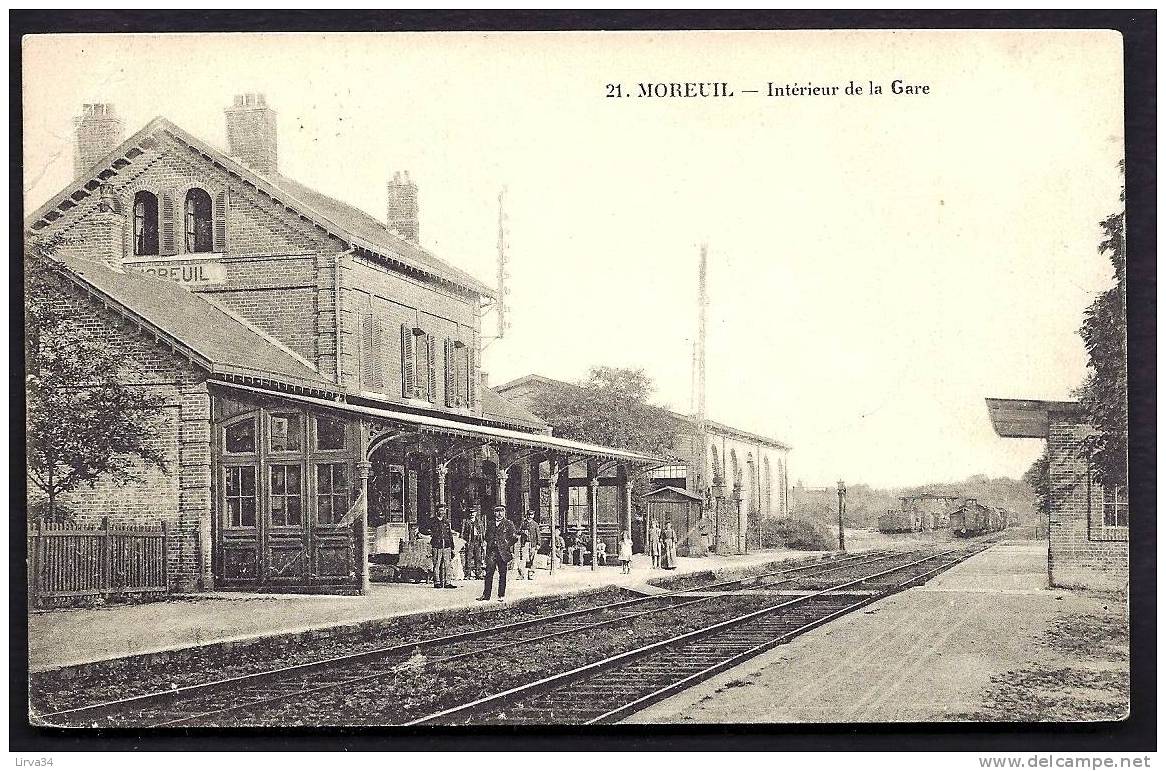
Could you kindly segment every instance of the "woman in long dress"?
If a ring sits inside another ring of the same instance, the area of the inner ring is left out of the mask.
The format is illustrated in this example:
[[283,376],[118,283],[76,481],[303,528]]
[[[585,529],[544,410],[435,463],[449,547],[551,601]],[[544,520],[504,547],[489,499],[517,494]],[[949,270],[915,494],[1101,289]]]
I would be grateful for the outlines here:
[[662,567],[669,570],[676,569],[677,565],[676,544],[676,535],[671,522],[666,522],[662,535],[663,547]]
[[661,530],[658,522],[654,518],[650,524],[648,538],[648,546],[651,557],[653,569],[661,567],[662,548],[661,539]]

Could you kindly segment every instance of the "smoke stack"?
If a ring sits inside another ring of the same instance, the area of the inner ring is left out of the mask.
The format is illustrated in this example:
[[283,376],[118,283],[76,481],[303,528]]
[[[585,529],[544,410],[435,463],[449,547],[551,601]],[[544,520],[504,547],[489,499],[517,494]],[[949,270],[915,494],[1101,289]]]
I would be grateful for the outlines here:
[[125,127],[117,115],[113,104],[108,103],[82,104],[82,114],[74,120],[76,140],[74,162],[75,176],[80,176],[96,162],[107,155],[122,142]]
[[407,170],[402,176],[402,172],[395,172],[392,179],[387,186],[387,224],[389,229],[396,232],[403,238],[414,243],[419,243],[419,210],[417,186],[411,179]]
[[227,131],[228,154],[261,174],[278,173],[278,154],[276,120],[276,112],[267,106],[262,93],[249,93],[235,96],[233,105],[225,110]]

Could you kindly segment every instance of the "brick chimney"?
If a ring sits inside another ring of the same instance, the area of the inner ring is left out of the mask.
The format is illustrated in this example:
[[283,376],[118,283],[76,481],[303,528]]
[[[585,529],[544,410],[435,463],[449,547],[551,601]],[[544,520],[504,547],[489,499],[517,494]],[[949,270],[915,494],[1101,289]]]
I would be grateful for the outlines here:
[[259,93],[249,93],[235,96],[233,105],[225,110],[228,147],[228,154],[261,174],[278,173],[278,149],[275,111],[267,106],[264,95]]
[[82,112],[74,121],[76,139],[74,159],[75,176],[80,176],[96,162],[107,155],[121,143],[124,133],[124,124],[117,115],[113,104],[106,103],[82,104]]
[[395,172],[392,179],[387,186],[387,224],[389,229],[396,232],[404,239],[414,243],[419,243],[419,211],[417,186],[411,179],[407,170],[402,177],[402,172]]

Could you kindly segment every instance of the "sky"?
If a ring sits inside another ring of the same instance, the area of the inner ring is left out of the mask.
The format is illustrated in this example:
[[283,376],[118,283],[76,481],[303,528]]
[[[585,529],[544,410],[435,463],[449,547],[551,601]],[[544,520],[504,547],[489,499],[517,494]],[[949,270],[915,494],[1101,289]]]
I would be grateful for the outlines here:
[[[598,364],[643,368],[655,381],[657,403],[690,411],[699,247],[709,244],[707,399],[709,417],[789,443],[791,479],[817,485],[835,481],[895,486],[1023,473],[1041,450],[1040,440],[1001,439],[991,430],[984,397],[1068,398],[1087,370],[1078,330],[1085,306],[1112,281],[1108,261],[1097,253],[1100,220],[1118,208],[1123,151],[1121,37],[1107,31],[796,32],[39,36],[24,38],[25,210],[32,211],[72,179],[72,122],[85,102],[112,102],[132,134],[158,114],[217,146],[225,147],[224,111],[236,93],[263,92],[278,114],[280,172],[384,219],[386,180],[405,169],[419,185],[421,242],[442,258],[494,284],[499,190],[505,186],[510,327],[502,339],[487,341],[483,363],[494,385],[531,373],[574,381]],[[638,83],[728,81],[736,96],[710,99],[607,98],[607,83],[638,94]],[[767,96],[770,84],[839,85],[838,96]],[[928,86],[928,94],[891,94],[894,79]],[[882,85],[881,95],[845,95],[849,82]],[[484,318],[484,334],[494,335],[493,311]]]

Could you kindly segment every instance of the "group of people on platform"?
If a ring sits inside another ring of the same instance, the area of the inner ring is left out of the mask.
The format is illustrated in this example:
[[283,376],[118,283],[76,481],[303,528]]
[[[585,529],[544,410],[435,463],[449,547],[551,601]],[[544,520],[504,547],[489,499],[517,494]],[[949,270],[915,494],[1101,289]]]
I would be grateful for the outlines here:
[[[455,532],[450,524],[447,505],[438,504],[429,538],[432,555],[433,587],[444,589],[458,588],[455,581],[484,579],[483,593],[479,600],[491,600],[496,574],[498,602],[505,602],[507,578],[511,569],[515,569],[518,580],[533,580],[540,539],[540,527],[529,511],[525,511],[518,526],[508,517],[504,506],[494,506],[492,518],[485,523],[468,508],[460,530]],[[607,564],[606,544],[601,540],[596,542],[594,552],[581,524],[577,523],[566,539],[556,531],[549,559],[561,564]],[[654,568],[670,570],[677,568],[677,535],[670,520],[661,525],[653,518],[648,525],[646,546]],[[625,529],[619,541],[617,558],[623,574],[630,574],[633,543],[631,532]]]
[[660,568],[671,570],[677,568],[677,537],[671,521],[666,521],[663,529],[656,520],[652,519],[649,524],[648,533],[648,549],[651,556],[653,568]]
[[539,526],[528,511],[524,513],[522,521],[517,527],[506,515],[506,509],[501,505],[494,507],[492,519],[485,524],[468,509],[459,532],[455,532],[449,522],[447,505],[439,504],[436,509],[429,537],[432,559],[433,584],[435,588],[458,588],[454,581],[471,578],[476,580],[486,578],[482,601],[491,599],[494,575],[498,574],[498,600],[505,603],[507,573],[514,568],[519,579],[534,580],[534,564],[539,542]]

